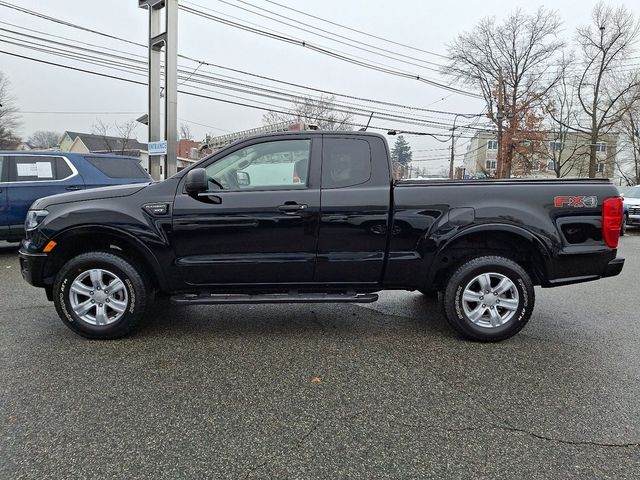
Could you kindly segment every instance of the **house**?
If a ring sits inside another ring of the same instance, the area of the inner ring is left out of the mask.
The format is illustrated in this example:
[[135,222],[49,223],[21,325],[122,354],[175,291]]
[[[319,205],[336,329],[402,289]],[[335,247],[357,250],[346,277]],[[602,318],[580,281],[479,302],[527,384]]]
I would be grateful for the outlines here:
[[125,139],[118,137],[83,133],[79,132],[65,131],[60,139],[59,148],[61,151],[65,151],[83,153],[105,153],[128,156],[139,157],[143,168],[148,171],[148,160],[147,145],[134,139]]
[[[564,135],[563,140],[551,134],[547,134],[543,140],[519,144],[519,153],[515,155],[512,164],[512,177],[557,177],[557,169],[562,177],[587,177],[589,169],[590,145],[590,140],[586,135],[572,132]],[[494,176],[496,171],[498,143],[495,132],[477,132],[469,142],[464,158],[464,175],[473,178]],[[609,134],[601,137],[596,146],[597,162],[596,177],[611,178],[615,173],[615,159],[617,152],[617,135]]]

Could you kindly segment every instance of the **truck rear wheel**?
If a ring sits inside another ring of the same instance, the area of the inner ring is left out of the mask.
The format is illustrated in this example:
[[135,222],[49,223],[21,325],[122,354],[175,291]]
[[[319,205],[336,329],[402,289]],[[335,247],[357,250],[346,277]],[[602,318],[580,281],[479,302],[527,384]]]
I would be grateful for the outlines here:
[[532,313],[535,297],[533,283],[526,271],[518,264],[504,257],[486,256],[470,260],[457,269],[450,278],[443,296],[443,307],[447,321],[456,331],[466,338],[479,341],[492,342],[504,340],[518,333],[527,323]]
[[54,283],[53,296],[55,307],[64,324],[77,334],[92,339],[111,339],[126,336],[144,314],[149,297],[148,290],[142,277],[132,263],[122,257],[108,252],[97,251],[82,254],[69,260],[60,270]]

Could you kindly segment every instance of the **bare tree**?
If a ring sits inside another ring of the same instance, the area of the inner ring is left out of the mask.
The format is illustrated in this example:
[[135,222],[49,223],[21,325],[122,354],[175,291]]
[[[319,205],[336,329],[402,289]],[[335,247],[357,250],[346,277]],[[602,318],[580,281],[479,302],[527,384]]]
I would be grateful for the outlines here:
[[41,130],[33,133],[29,138],[29,142],[31,146],[44,149],[48,149],[56,147],[59,143],[61,137],[60,133],[52,131],[45,131]]
[[576,86],[569,82],[570,78],[567,72],[571,66],[571,62],[563,57],[562,74],[560,80],[548,93],[548,97],[545,107],[545,112],[549,114],[547,120],[550,142],[540,151],[541,157],[546,159],[558,179],[570,175],[584,176],[583,168],[589,153],[587,142],[577,137],[571,126],[576,125],[579,113]]
[[622,138],[621,147],[629,156],[625,158],[616,159],[616,169],[629,185],[635,185],[640,184],[640,105],[637,105],[631,109],[623,116],[620,129]]
[[0,71],[0,149],[11,149],[16,147],[21,141],[17,135],[16,130],[20,124],[18,113],[18,109],[15,103],[17,99],[10,93],[10,83],[7,77]]
[[[133,136],[133,134],[138,124],[133,120],[120,123],[115,121],[113,125],[106,123],[99,119],[92,127],[92,134],[102,137],[106,151],[124,155],[132,142],[136,140]],[[115,135],[110,135],[111,130],[115,130]]]
[[578,100],[581,107],[581,113],[576,126],[567,126],[588,136],[590,141],[589,162],[589,177],[595,177],[597,162],[597,144],[601,137],[616,127],[624,116],[640,99],[640,75],[638,70],[625,70],[624,63],[632,55],[640,34],[640,24],[631,12],[623,6],[615,8],[601,2],[595,6],[592,15],[593,24],[577,28],[577,38],[582,54],[580,69],[576,78]]
[[539,107],[546,93],[559,78],[559,73],[554,71],[551,61],[564,44],[556,37],[561,24],[556,12],[540,7],[535,14],[528,15],[519,10],[514,11],[500,25],[491,17],[483,18],[472,31],[461,34],[448,46],[450,61],[442,71],[458,82],[480,89],[486,103],[489,118],[500,129],[505,118],[508,124],[504,127],[504,138],[499,134],[497,177],[510,177],[512,160],[516,149],[515,143],[529,141],[534,133],[524,130],[526,125],[534,123],[527,118]]
[[297,123],[301,123],[309,125],[315,125],[322,130],[352,130],[350,124],[353,118],[350,112],[338,109],[335,105],[335,97],[322,95],[318,98],[304,97],[301,101],[292,103],[290,109],[293,113],[289,114],[285,114],[274,112],[269,112],[263,115],[263,124],[270,125],[285,122],[293,124]]
[[192,140],[193,138],[190,128],[190,126],[186,123],[181,123],[179,128],[178,137],[180,139],[185,139]]
[[119,138],[119,142],[121,146],[120,151],[123,156],[134,139],[133,134],[136,128],[139,124],[134,120],[130,120],[122,123],[115,122],[114,125]]

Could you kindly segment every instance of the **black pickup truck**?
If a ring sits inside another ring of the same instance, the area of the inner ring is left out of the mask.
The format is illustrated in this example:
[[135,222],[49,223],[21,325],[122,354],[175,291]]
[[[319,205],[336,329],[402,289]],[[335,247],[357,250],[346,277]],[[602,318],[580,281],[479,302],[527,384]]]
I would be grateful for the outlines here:
[[381,135],[362,132],[345,133],[309,131],[255,137],[232,144],[162,182],[104,188],[52,196],[37,200],[30,209],[20,250],[21,274],[31,284],[45,289],[64,323],[78,334],[92,338],[115,338],[127,334],[153,301],[154,294],[168,295],[174,304],[282,303],[293,302],[374,302],[382,289],[418,290],[429,296],[439,291],[447,321],[464,337],[484,341],[501,341],[519,332],[530,318],[534,304],[534,286],[553,287],[618,275],[625,259],[616,257],[623,207],[616,188],[607,180],[548,180],[426,181],[394,180],[387,143]]

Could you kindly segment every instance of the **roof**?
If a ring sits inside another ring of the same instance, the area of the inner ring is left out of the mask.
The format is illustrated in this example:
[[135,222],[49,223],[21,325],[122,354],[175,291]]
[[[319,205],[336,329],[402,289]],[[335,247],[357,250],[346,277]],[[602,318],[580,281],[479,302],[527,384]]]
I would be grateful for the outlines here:
[[[107,136],[77,132],[65,131],[64,133],[74,140],[79,137],[83,144],[91,151],[119,151],[123,150],[123,139],[119,137]],[[147,150],[147,145],[136,140],[138,139],[128,139],[125,146],[124,150]]]
[[69,156],[96,157],[113,158],[133,160],[140,163],[140,158],[132,156],[119,155],[116,153],[104,153],[82,152],[72,152],[57,150],[0,150],[0,155],[15,156],[21,155],[26,156],[60,156],[71,157]]

